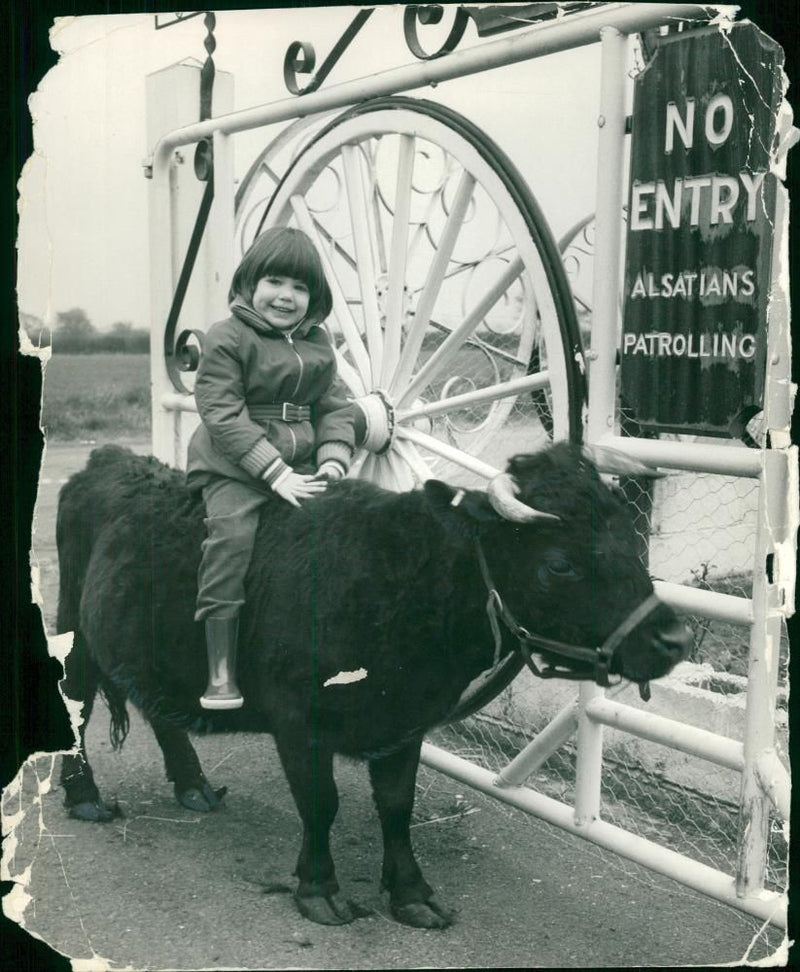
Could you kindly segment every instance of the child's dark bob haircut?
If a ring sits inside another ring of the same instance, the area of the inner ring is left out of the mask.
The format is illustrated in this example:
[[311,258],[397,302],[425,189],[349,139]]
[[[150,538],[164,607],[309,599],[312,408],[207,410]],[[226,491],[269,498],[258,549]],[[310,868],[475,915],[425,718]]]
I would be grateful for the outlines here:
[[234,274],[229,293],[229,304],[238,297],[250,303],[259,280],[270,275],[290,277],[303,281],[309,288],[309,305],[305,320],[320,324],[332,311],[332,297],[318,253],[308,236],[300,230],[287,227],[274,227],[263,232],[248,249]]

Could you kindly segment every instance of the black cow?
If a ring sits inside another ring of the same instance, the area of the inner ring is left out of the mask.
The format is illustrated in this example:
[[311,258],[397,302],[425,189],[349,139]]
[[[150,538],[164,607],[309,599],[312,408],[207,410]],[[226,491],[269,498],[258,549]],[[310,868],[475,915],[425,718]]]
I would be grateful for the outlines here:
[[[239,672],[246,703],[241,710],[209,713],[198,707],[207,674],[203,630],[193,619],[200,546],[204,531],[202,503],[188,493],[182,473],[113,445],[93,451],[86,469],[71,478],[60,495],[57,525],[60,577],[58,631],[75,631],[74,647],[66,662],[65,694],[84,703],[84,729],[97,689],[105,695],[112,717],[112,741],[121,746],[127,731],[126,697],[139,707],[155,731],[178,800],[190,809],[209,810],[225,793],[209,786],[186,730],[271,731],[304,826],[296,899],[302,913],[318,923],[344,923],[355,916],[338,889],[328,837],[339,804],[331,766],[335,752],[367,760],[384,839],[382,881],[397,919],[421,927],[445,927],[451,918],[421,874],[411,848],[409,829],[421,743],[425,731],[446,720],[467,685],[494,661],[497,627],[503,630],[501,652],[518,650],[517,638],[545,665],[564,665],[579,677],[595,677],[594,650],[652,594],[652,583],[637,559],[635,536],[627,507],[601,480],[593,464],[574,448],[560,444],[538,454],[517,456],[489,494],[430,481],[419,491],[394,494],[362,481],[341,481],[296,511],[276,497],[263,511],[242,614]],[[658,604],[636,623],[604,661],[606,671],[640,683],[667,673],[688,651],[687,632],[668,607]],[[78,754],[64,757],[61,780],[72,815],[95,822],[110,819],[112,812],[100,799],[81,740]],[[564,659],[537,646],[533,636],[589,647]],[[487,587],[496,589],[494,626],[487,612]]]

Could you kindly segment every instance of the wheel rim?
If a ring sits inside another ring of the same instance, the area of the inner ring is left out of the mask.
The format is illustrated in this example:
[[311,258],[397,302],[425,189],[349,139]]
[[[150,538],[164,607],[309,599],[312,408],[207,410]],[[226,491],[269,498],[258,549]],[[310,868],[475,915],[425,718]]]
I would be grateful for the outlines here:
[[470,486],[494,474],[514,452],[533,451],[553,438],[579,438],[575,389],[581,380],[564,332],[575,329],[571,299],[554,243],[524,184],[501,151],[460,116],[436,104],[401,98],[375,100],[338,117],[308,143],[285,173],[253,235],[272,225],[299,225],[317,244],[335,298],[330,326],[342,376],[359,406],[360,445],[351,473],[396,490],[409,489],[433,475]]

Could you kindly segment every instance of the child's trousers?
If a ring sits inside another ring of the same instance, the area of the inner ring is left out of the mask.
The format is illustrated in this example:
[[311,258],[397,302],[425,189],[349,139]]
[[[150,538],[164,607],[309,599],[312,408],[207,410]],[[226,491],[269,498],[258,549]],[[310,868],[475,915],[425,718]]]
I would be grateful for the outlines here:
[[259,490],[239,481],[217,477],[202,489],[205,504],[207,536],[202,545],[202,558],[198,573],[198,591],[195,620],[203,620],[208,617],[223,618],[236,616],[244,602],[244,581],[251,559],[261,506],[275,496],[269,491]]

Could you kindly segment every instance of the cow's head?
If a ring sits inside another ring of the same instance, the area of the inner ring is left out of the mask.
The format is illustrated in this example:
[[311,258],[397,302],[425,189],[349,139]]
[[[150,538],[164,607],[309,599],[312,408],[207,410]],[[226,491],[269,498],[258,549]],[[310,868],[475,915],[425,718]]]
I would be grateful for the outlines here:
[[[691,634],[670,608],[654,598],[652,581],[642,565],[631,513],[624,499],[602,481],[592,460],[579,448],[561,444],[539,453],[514,457],[505,474],[491,485],[488,493],[455,490],[436,481],[425,484],[428,496],[443,522],[473,542],[488,590],[497,590],[495,609],[498,619],[511,629],[540,660],[545,671],[552,665],[574,677],[602,679],[603,670],[641,684],[664,675],[690,652]],[[626,473],[647,472],[646,467],[628,463]],[[603,665],[598,668],[598,648],[608,653]]]

